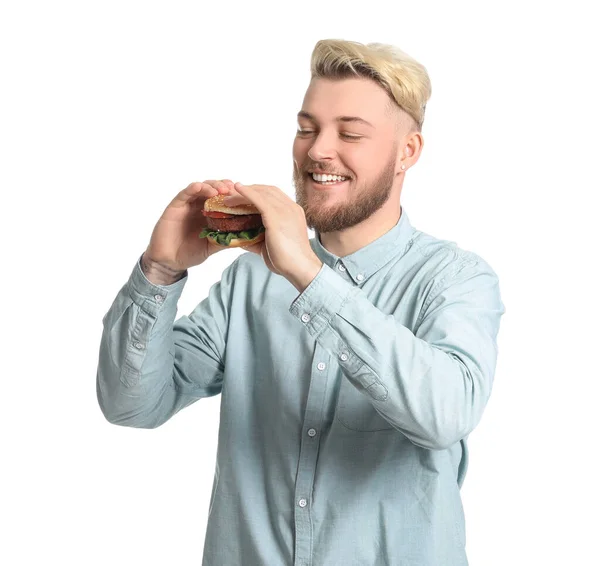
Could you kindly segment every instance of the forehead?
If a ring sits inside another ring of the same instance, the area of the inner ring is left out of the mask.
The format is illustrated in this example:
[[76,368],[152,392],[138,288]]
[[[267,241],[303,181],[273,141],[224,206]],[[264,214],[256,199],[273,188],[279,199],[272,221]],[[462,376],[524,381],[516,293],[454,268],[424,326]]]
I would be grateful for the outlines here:
[[352,78],[337,80],[318,78],[311,80],[303,101],[302,110],[311,114],[320,121],[329,121],[340,115],[360,117],[376,126],[382,125],[387,121],[390,98],[385,90],[374,81],[364,78]]

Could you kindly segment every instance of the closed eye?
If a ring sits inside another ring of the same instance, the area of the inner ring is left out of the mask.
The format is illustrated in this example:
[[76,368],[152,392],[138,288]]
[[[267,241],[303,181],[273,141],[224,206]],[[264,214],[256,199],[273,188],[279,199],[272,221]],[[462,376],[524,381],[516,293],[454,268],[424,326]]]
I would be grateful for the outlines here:
[[[357,140],[362,138],[364,136],[346,134],[344,133],[340,133],[341,138]],[[302,135],[307,135],[313,133],[313,131],[311,130],[297,130],[297,134]]]

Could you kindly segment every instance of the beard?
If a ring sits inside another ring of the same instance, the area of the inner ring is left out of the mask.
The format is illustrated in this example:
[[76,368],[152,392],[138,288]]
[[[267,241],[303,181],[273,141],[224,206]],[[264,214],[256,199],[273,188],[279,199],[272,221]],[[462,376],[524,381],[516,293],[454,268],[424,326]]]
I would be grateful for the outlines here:
[[[344,202],[329,206],[326,202],[331,198],[326,191],[322,192],[313,190],[309,200],[307,186],[309,182],[306,172],[299,172],[294,164],[293,182],[295,187],[296,202],[304,209],[307,226],[319,233],[324,233],[344,230],[363,222],[384,205],[390,197],[395,176],[396,148],[395,146],[383,170],[372,184],[366,181],[360,186],[348,187],[348,199]],[[321,170],[327,169],[320,166]]]

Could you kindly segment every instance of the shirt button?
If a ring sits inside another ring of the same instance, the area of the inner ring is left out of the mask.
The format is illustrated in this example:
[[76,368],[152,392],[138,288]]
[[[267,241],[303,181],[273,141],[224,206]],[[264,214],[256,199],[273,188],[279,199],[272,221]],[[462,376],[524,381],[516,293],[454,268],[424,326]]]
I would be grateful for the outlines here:
[[317,433],[315,429],[314,428],[310,428],[308,431],[308,435],[311,437],[314,437]]
[[310,321],[310,315],[306,313],[304,313],[301,318],[302,321],[306,323],[306,322]]
[[364,280],[364,275],[362,274],[357,274],[356,278],[357,278],[358,281],[360,281]]
[[303,508],[306,507],[307,503],[307,500],[305,498],[301,498],[298,502],[298,505]]
[[341,356],[339,356],[342,361],[347,361],[349,358],[348,354],[345,352],[344,352],[339,355]]
[[158,303],[162,303],[164,299],[163,295],[157,294],[154,297],[154,298]]
[[319,364],[318,362],[317,368],[321,371],[323,371],[325,369],[326,365],[325,363],[321,362]]
[[341,263],[338,265],[338,269],[341,271],[346,271],[346,267],[342,264]]
[[134,344],[135,348],[136,348],[140,350],[144,348],[143,344],[139,343],[141,342],[137,342]]

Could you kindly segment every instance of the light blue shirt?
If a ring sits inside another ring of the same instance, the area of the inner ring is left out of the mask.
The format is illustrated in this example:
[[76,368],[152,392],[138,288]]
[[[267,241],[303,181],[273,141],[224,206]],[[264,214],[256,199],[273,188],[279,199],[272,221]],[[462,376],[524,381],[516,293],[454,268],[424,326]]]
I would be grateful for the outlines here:
[[497,334],[504,309],[495,272],[480,256],[411,227],[405,208],[397,224],[380,238],[345,258],[336,257],[321,246],[318,233],[309,242],[324,265],[302,294],[286,279],[269,271],[260,256],[246,252],[236,258],[190,315],[175,320],[177,303],[188,277],[168,286],[154,286],[145,277],[138,262],[104,318],[97,379],[97,395],[102,412],[112,424],[153,429],[202,397],[222,394],[217,457],[204,548],[203,566],[466,566],[464,515],[459,492],[467,470],[467,437],[478,423],[491,391],[497,356]]

